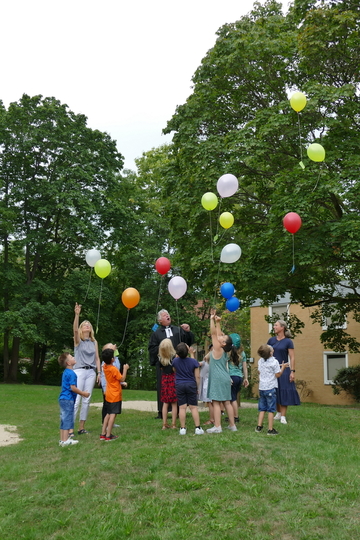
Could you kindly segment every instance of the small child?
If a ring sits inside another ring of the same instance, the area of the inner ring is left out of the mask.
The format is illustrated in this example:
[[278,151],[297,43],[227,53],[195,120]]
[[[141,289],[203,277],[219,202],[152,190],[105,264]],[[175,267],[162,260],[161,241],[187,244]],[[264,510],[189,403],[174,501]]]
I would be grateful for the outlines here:
[[203,361],[199,361],[200,371],[200,376],[199,397],[199,401],[202,401],[209,409],[209,420],[204,423],[204,425],[214,425],[214,415],[212,401],[207,397],[209,377],[209,370],[210,352],[212,348],[212,343],[209,347],[209,352],[205,355]]
[[63,447],[76,444],[80,441],[72,439],[73,434],[70,435],[69,431],[74,429],[74,407],[77,394],[85,398],[89,397],[91,393],[82,391],[77,388],[77,376],[73,370],[73,367],[76,362],[74,357],[67,353],[62,353],[58,359],[59,365],[64,368],[65,368],[62,377],[62,388],[59,396],[60,416],[60,437],[59,446]]
[[106,415],[103,422],[102,431],[100,436],[100,440],[111,441],[119,438],[111,433],[115,421],[116,415],[121,413],[122,397],[122,391],[121,382],[125,381],[128,368],[129,368],[128,364],[124,364],[123,369],[123,374],[112,364],[115,362],[114,349],[109,348],[102,351],[102,361],[104,362],[103,369],[106,380],[105,400],[106,408]]
[[172,365],[172,360],[175,355],[175,351],[172,343],[169,338],[165,338],[160,342],[158,355],[160,363],[160,367],[162,375],[161,380],[161,402],[163,403],[162,410],[163,425],[161,429],[165,430],[170,427],[167,423],[167,420],[169,404],[171,404],[172,416],[172,428],[176,429],[177,405],[177,398],[175,386],[175,374]]
[[197,395],[200,378],[199,371],[199,366],[198,361],[191,357],[191,352],[187,344],[181,342],[176,348],[177,357],[172,362],[175,373],[175,380],[176,390],[179,408],[180,430],[180,435],[186,435],[186,411],[188,404],[192,415],[195,426],[195,435],[202,435],[204,432],[200,425],[200,419],[198,409]]
[[263,424],[265,412],[268,412],[268,428],[267,435],[278,435],[278,432],[273,428],[274,414],[276,411],[276,390],[278,386],[277,378],[279,378],[289,363],[283,364],[282,362],[281,369],[278,361],[273,355],[273,348],[269,345],[262,345],[258,350],[258,352],[260,359],[258,363],[259,379],[259,395],[260,393],[258,408],[259,411],[258,422],[255,432],[260,433],[263,429]]

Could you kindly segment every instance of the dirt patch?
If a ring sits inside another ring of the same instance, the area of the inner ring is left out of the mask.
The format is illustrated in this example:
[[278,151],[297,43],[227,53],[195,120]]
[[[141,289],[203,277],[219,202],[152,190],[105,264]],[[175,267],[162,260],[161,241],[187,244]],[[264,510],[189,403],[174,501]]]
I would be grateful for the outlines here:
[[6,425],[0,425],[0,446],[5,446],[18,443],[22,440],[16,432],[17,428],[16,426]]

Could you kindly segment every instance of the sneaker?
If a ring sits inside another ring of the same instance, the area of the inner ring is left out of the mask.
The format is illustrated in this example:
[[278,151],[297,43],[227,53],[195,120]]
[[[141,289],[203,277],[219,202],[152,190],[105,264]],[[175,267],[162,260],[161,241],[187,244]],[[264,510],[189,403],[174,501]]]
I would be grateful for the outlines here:
[[287,424],[287,421],[285,416],[281,416],[280,422],[282,423],[280,424]]
[[204,434],[204,430],[200,427],[196,428],[195,429],[195,435],[200,435]]
[[258,426],[255,428],[255,432],[259,433],[263,431],[263,426]]
[[215,426],[206,430],[208,434],[209,433],[220,433],[222,432],[222,428],[221,427],[217,427]]
[[63,441],[59,441],[59,446],[62,447],[66,447],[72,445],[78,444],[79,441],[71,438],[67,439],[69,440]]
[[106,438],[106,434],[100,434],[100,440],[105,440]]
[[267,433],[267,435],[277,435],[279,434],[278,431],[277,431],[274,429],[270,430],[268,430]]
[[114,440],[118,438],[119,437],[112,434],[108,437],[105,437],[105,440],[106,442]]
[[279,412],[278,411],[274,417],[274,420],[280,420],[281,418],[281,413]]
[[237,432],[237,428],[234,424],[233,426],[228,425],[227,428],[228,429],[231,431],[235,432],[236,430]]
[[118,424],[113,424],[113,427],[116,428],[120,428],[120,425]]
[[186,435],[186,428],[180,428],[179,434],[182,435]]

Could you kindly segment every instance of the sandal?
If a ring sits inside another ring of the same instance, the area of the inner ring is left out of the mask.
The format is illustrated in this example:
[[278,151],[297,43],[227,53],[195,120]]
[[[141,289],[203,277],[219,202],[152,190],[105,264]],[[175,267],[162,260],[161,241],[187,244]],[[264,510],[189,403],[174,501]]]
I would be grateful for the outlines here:
[[170,426],[166,424],[165,423],[162,427],[162,430],[165,430],[169,428]]
[[78,430],[78,435],[84,434],[88,434],[90,432],[84,429],[80,429],[82,430]]
[[174,423],[171,427],[171,429],[177,429],[177,427]]
[[213,422],[209,420],[207,421],[202,425],[213,425]]

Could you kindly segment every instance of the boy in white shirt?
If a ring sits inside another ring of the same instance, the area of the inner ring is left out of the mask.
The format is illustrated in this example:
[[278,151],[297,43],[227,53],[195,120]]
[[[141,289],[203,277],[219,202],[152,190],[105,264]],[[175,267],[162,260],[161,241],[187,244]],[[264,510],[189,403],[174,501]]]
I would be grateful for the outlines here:
[[278,435],[278,433],[273,427],[274,413],[276,413],[276,390],[278,386],[277,378],[279,378],[287,366],[288,368],[288,363],[280,365],[278,361],[273,355],[274,349],[268,344],[260,346],[258,353],[260,357],[258,364],[259,378],[259,398],[258,411],[259,409],[258,424],[254,431],[258,433],[263,432],[263,424],[265,413],[266,411],[268,414],[268,430],[267,435]]

